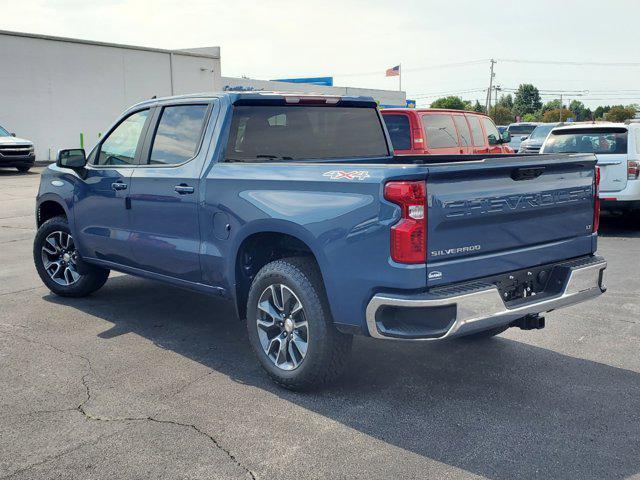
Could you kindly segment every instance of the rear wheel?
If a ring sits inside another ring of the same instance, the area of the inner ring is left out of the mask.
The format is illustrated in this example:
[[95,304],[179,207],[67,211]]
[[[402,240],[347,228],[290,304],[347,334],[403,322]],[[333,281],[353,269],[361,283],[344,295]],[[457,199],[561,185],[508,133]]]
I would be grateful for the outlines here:
[[272,262],[263,267],[254,278],[250,289],[247,307],[247,325],[250,342],[262,367],[275,382],[288,389],[303,390],[318,386],[337,377],[344,367],[351,348],[352,337],[338,332],[333,325],[321,278],[314,260],[301,257],[295,257]]
[[22,173],[27,173],[30,169],[32,167],[28,166],[19,166],[21,167],[16,167],[19,172]]
[[33,251],[34,261],[38,274],[45,285],[54,293],[61,296],[78,297],[85,296],[97,290],[104,285],[109,275],[109,270],[104,269],[83,263],[76,250],[75,244],[65,217],[59,216],[47,220],[38,230],[35,237]]

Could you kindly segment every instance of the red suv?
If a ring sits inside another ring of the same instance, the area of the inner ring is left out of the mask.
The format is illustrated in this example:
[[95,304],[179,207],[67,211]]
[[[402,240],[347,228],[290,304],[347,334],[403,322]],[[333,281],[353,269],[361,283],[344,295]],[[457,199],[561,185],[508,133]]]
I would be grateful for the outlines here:
[[488,116],[476,112],[442,109],[413,109],[399,108],[381,110],[388,131],[396,154],[402,155],[427,154],[511,154],[515,151],[507,145],[507,139],[502,137],[494,123]]

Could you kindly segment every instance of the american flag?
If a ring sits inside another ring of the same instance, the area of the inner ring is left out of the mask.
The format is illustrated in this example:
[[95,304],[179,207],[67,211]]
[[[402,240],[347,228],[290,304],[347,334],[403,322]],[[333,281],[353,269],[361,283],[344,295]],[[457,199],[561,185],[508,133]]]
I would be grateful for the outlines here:
[[386,70],[386,77],[395,76],[399,76],[400,74],[400,65],[396,65],[398,66],[395,66]]

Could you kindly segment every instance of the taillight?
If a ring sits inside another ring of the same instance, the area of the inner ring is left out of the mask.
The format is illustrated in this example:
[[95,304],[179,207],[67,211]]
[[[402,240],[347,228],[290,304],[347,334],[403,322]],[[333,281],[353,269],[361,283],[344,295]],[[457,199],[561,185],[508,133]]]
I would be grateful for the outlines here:
[[595,168],[594,183],[594,190],[595,194],[594,205],[594,209],[593,228],[592,232],[597,233],[599,228],[600,210],[599,183],[600,185],[600,169],[597,165]]
[[638,161],[630,160],[626,163],[628,163],[628,177],[626,177],[630,180],[637,180],[640,174],[640,162]]
[[412,133],[413,137],[413,144],[412,148],[415,150],[420,150],[425,148],[425,142],[423,137],[423,133],[422,129],[418,128],[414,129],[413,129]]
[[386,184],[384,190],[385,199],[401,207],[401,218],[391,229],[391,257],[395,262],[413,264],[426,262],[426,213],[425,209],[426,199],[426,186],[424,181],[391,181]]

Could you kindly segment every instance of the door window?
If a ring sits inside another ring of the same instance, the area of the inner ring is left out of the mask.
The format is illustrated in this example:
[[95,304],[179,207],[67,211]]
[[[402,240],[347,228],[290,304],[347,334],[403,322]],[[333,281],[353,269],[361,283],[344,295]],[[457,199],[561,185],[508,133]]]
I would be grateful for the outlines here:
[[459,145],[457,135],[452,116],[445,114],[430,114],[422,116],[422,118],[424,131],[427,138],[427,143],[430,148],[443,148],[458,147]]
[[130,115],[115,128],[102,143],[100,149],[96,164],[113,166],[122,165],[130,165],[136,163],[135,156],[141,134],[150,110],[143,110]]
[[384,120],[392,142],[394,149],[399,150],[407,150],[411,149],[411,142],[409,118],[405,115],[383,115]]
[[474,115],[468,117],[471,128],[473,143],[476,146],[485,146],[487,142],[485,140],[479,117]]
[[471,133],[468,125],[463,115],[454,115],[454,121],[457,128],[460,139],[461,145],[465,147],[471,146]]
[[491,136],[492,135],[493,136],[495,140],[500,140],[501,138],[500,134],[497,128],[491,119],[490,119],[486,117],[482,117],[482,122],[483,122],[487,137]]
[[182,163],[194,157],[198,149],[204,126],[208,105],[184,105],[164,107],[155,134],[149,160],[149,164],[166,164],[173,165]]

